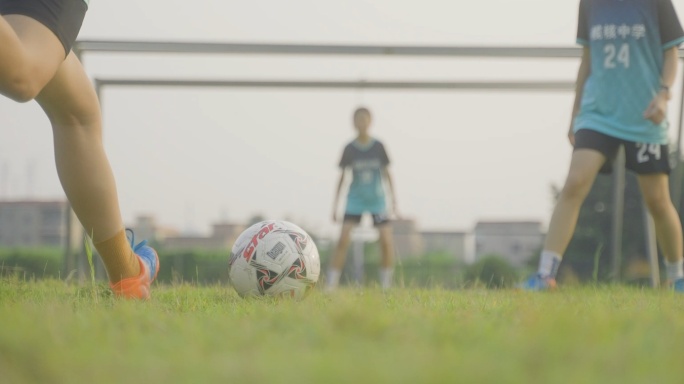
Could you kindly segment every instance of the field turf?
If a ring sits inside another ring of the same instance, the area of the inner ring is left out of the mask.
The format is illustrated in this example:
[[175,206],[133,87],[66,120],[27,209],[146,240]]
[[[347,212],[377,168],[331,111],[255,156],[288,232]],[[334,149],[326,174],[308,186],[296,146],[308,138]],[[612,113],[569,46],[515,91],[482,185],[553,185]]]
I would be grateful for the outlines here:
[[230,287],[156,286],[149,302],[131,302],[113,299],[104,286],[72,286],[56,280],[32,281],[10,278],[0,279],[0,383],[622,383],[684,383],[684,297],[671,292],[613,286],[560,289],[552,293],[530,293],[511,290],[490,291],[474,289],[461,291],[398,289],[386,293],[372,289],[343,289],[329,296],[317,291],[302,302],[239,299]]

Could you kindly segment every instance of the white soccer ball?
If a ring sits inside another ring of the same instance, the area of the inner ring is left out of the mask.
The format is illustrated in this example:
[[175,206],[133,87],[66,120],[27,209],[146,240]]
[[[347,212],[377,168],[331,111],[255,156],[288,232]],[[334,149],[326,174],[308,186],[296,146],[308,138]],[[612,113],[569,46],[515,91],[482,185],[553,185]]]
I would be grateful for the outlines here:
[[232,249],[229,264],[229,277],[232,285],[241,297],[254,296],[283,296],[301,299],[313,288],[319,279],[320,271],[320,260],[317,248],[310,236],[301,228],[291,223],[285,221],[269,220],[252,225],[239,236]]

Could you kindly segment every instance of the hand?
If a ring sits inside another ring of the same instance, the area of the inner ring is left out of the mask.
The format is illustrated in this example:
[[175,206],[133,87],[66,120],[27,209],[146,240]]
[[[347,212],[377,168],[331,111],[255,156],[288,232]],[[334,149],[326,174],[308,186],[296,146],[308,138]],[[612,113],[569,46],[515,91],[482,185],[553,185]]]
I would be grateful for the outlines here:
[[667,92],[661,91],[655,96],[643,114],[644,118],[649,120],[656,124],[661,124],[666,117],[667,109],[667,103],[669,98]]

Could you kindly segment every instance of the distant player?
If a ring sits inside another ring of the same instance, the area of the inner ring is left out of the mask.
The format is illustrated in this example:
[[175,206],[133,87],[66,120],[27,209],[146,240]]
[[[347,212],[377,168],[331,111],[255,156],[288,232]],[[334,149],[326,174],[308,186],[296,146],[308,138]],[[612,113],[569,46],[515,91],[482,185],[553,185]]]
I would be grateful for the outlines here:
[[52,125],[57,171],[66,195],[86,232],[91,235],[108,273],[111,287],[115,295],[128,298],[149,298],[150,282],[155,279],[159,266],[157,253],[143,242],[137,245],[127,239],[120,212],[115,182],[102,142],[102,123],[98,99],[89,79],[71,48],[76,39],[88,7],[88,0],[0,0],[0,89],[0,93],[19,102],[25,102],[35,99],[45,112]]
[[339,165],[341,171],[333,208],[333,222],[338,220],[338,209],[341,190],[348,170],[351,170],[352,180],[348,193],[341,234],[328,272],[327,289],[332,290],[338,286],[341,273],[345,260],[350,241],[351,230],[360,223],[363,214],[370,214],[379,232],[382,257],[380,272],[380,284],[383,289],[388,289],[392,286],[394,254],[393,238],[386,201],[387,196],[384,184],[389,188],[392,212],[396,214],[396,200],[391,176],[388,167],[390,162],[384,146],[380,141],[370,136],[369,131],[372,118],[370,111],[366,108],[358,108],[355,112],[353,118],[354,125],[358,133],[356,138],[345,147]]
[[658,243],[666,259],[667,276],[676,291],[684,292],[684,276],[682,262],[682,230],[680,220],[669,195],[668,176],[670,169],[668,159],[667,134],[668,124],[666,114],[670,91],[676,76],[678,60],[678,47],[684,40],[684,34],[671,0],[580,0],[577,40],[583,47],[583,54],[576,84],[576,95],[568,139],[574,146],[569,173],[552,217],[542,253],[538,273],[523,284],[523,288],[535,291],[555,287],[555,277],[562,257],[574,232],[580,208],[590,189],[599,170],[609,170],[610,163],[621,145],[625,148],[627,168],[637,173],[640,188],[647,206],[655,221]]

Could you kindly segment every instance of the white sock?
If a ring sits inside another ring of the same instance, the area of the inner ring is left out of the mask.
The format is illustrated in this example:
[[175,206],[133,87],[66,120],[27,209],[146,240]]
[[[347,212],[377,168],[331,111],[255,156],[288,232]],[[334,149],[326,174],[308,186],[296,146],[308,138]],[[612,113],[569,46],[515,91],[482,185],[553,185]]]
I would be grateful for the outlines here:
[[666,260],[665,261],[666,271],[668,280],[672,282],[676,281],[678,279],[684,278],[684,260],[680,260],[676,262],[672,263]]
[[329,269],[327,278],[326,283],[326,287],[329,291],[338,287],[341,274],[341,270],[331,269],[333,268]]
[[379,272],[379,276],[380,284],[383,290],[387,290],[387,289],[391,288],[392,284],[393,276],[393,268],[391,267],[389,268],[381,268]]
[[559,266],[562,259],[560,255],[552,251],[545,250],[542,251],[540,261],[538,273],[540,276],[545,277],[555,278],[558,271]]

